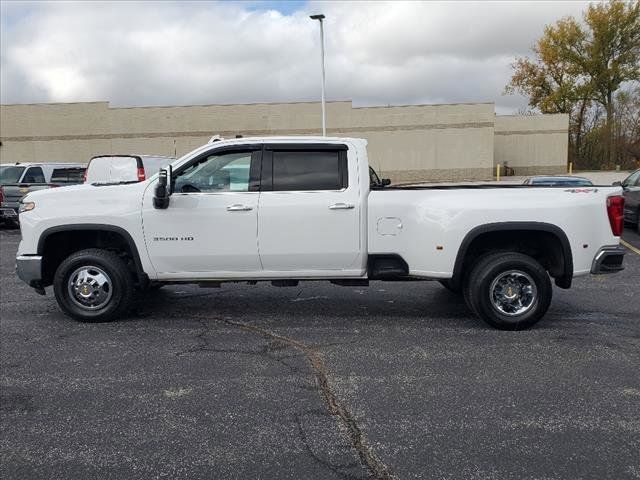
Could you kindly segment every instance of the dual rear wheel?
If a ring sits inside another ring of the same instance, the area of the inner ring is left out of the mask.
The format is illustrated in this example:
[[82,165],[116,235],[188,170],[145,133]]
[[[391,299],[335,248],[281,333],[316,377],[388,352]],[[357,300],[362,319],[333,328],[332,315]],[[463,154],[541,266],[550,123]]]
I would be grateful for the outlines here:
[[[548,310],[552,297],[552,285],[548,274],[542,265],[532,257],[520,253],[504,252],[494,252],[485,255],[477,259],[465,277],[460,291],[464,296],[465,302],[470,310],[494,328],[505,330],[522,330],[530,327],[539,321]],[[443,285],[450,290],[455,291],[450,281]]]

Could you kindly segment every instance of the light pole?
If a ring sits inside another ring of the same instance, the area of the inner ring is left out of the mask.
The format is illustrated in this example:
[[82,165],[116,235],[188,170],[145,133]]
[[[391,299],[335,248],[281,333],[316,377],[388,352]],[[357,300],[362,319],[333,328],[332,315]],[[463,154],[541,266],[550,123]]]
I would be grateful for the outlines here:
[[323,21],[325,17],[323,14],[310,15],[311,20],[318,20],[320,25],[321,58],[322,84],[321,96],[322,112],[322,135],[326,137],[326,119],[325,96],[325,73],[324,50],[324,40],[323,25]]

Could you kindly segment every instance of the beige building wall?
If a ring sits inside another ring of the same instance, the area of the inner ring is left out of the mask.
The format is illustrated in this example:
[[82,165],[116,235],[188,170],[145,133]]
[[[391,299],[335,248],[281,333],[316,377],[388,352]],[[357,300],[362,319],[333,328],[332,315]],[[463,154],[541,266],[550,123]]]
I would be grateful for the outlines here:
[[[121,153],[155,154],[180,156],[207,142],[212,135],[219,134],[223,136],[320,135],[321,109],[318,102],[164,107],[111,108],[107,102],[61,104],[0,105],[0,162],[85,162],[94,155]],[[494,164],[506,157],[513,166],[526,165],[529,158],[541,159],[534,166],[547,166],[552,169],[566,162],[566,140],[562,151],[563,119],[556,116],[518,117],[495,117],[493,103],[353,108],[351,101],[327,103],[328,135],[361,137],[368,139],[371,164],[385,176],[397,182],[440,180],[474,180],[491,178]],[[495,151],[500,151],[500,159],[496,158]]]
[[568,114],[555,114],[554,115],[496,116],[495,123],[494,164],[506,164],[515,169],[515,175],[558,174],[567,172],[568,144]]

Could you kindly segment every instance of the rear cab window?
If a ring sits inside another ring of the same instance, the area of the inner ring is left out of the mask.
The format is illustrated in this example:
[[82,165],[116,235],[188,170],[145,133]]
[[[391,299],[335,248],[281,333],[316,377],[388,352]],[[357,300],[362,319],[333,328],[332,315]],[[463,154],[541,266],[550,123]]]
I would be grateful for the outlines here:
[[55,168],[52,173],[51,183],[56,184],[78,184],[83,183],[84,180],[83,177],[86,169],[82,167],[63,167],[61,168]]
[[102,156],[92,158],[87,168],[87,174],[86,183],[92,183],[132,182],[138,182],[138,159],[133,156],[126,156]]

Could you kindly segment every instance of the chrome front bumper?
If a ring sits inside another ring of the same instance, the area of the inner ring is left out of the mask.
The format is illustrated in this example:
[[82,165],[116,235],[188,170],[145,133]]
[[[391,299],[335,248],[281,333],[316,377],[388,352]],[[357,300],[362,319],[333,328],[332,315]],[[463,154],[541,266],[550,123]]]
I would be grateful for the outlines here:
[[594,258],[592,263],[591,272],[593,274],[600,274],[615,273],[624,269],[623,262],[623,258],[626,252],[623,246],[618,245],[616,246],[607,246],[600,249]]
[[16,257],[16,270],[18,277],[30,286],[39,291],[43,289],[42,284],[42,256],[32,255],[21,255]]

